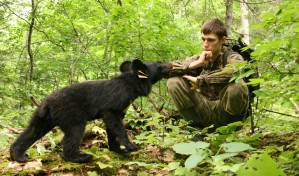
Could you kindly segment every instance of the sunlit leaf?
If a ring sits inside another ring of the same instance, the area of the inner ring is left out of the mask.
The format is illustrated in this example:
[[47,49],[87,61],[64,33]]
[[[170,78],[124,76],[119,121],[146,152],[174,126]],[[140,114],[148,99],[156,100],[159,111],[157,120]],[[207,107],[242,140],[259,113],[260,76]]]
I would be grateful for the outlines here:
[[230,171],[234,173],[238,171],[237,170],[243,165],[243,163],[237,164],[231,165],[233,166],[229,165],[225,165],[223,161],[223,164],[219,165],[221,164],[215,166],[215,168],[216,172],[221,173]]
[[176,153],[188,155],[195,153],[196,153],[197,149],[203,149],[209,147],[210,144],[205,142],[191,142],[189,143],[180,143],[176,144],[172,147]]
[[250,81],[246,84],[251,85],[258,85],[264,83],[265,80],[262,78],[253,78],[248,80]]
[[196,151],[196,152],[189,156],[185,162],[185,167],[189,169],[196,167],[200,162],[206,158],[209,154],[210,153],[209,150],[200,149]]
[[44,145],[39,144],[35,145],[37,146],[37,151],[39,155],[41,155],[45,152],[46,148],[45,149]]
[[238,128],[244,125],[241,121],[236,121],[238,122],[234,122],[229,124],[225,126],[218,127],[216,130],[216,131],[221,133],[224,134],[230,134],[237,130]]
[[255,154],[251,156],[247,162],[246,161],[245,165],[241,166],[237,173],[238,175],[239,176],[251,176],[256,175],[256,176],[260,175],[260,176],[264,175],[275,176],[283,176],[285,175],[281,169],[279,168],[277,164],[268,154],[265,153],[260,155]]
[[239,152],[247,150],[252,150],[253,148],[248,144],[243,143],[239,142],[233,142],[229,143],[225,143],[220,146],[227,152],[231,153],[235,152]]
[[254,94],[261,98],[268,97],[268,93],[262,90],[256,90],[255,89]]
[[180,162],[172,162],[168,164],[168,166],[169,170],[173,170],[177,169],[180,165]]
[[98,151],[100,149],[96,146],[92,146],[89,150],[91,153],[96,154]]
[[97,164],[101,169],[110,168],[114,167],[113,166],[108,164],[103,163],[99,161],[98,160]]

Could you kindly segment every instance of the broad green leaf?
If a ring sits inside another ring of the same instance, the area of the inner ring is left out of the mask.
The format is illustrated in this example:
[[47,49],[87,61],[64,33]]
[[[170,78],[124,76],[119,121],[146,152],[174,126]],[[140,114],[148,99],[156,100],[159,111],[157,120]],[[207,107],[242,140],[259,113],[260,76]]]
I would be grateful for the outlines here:
[[268,93],[264,91],[260,90],[256,90],[255,89],[254,94],[261,98],[268,97]]
[[39,155],[41,155],[45,152],[46,148],[45,149],[44,145],[39,144],[35,145],[37,146],[37,151]]
[[260,155],[255,154],[251,156],[247,162],[246,161],[245,165],[241,166],[237,173],[238,176],[280,176],[284,176],[285,175],[281,169],[279,168],[277,164],[268,154],[265,153]]
[[230,134],[237,130],[237,128],[243,126],[243,123],[240,121],[236,121],[238,122],[234,122],[229,124],[225,126],[218,127],[216,130],[216,131],[221,133],[224,134]]
[[281,105],[282,108],[292,108],[293,106],[292,102],[288,100],[286,100],[282,102]]
[[185,167],[189,169],[196,167],[198,164],[199,163],[203,160],[209,155],[210,152],[211,151],[207,150],[200,149],[194,153],[190,156],[189,156],[185,162]]
[[225,172],[230,171],[234,173],[238,171],[239,168],[243,165],[245,164],[243,163],[237,164],[231,165],[233,166],[227,165],[225,165],[223,161],[222,164],[219,164],[215,166],[215,169],[217,173],[221,173]]
[[258,85],[263,83],[266,81],[262,78],[253,78],[248,80],[250,81],[246,84],[251,85]]
[[108,168],[112,168],[114,166],[107,164],[103,163],[99,161],[98,163],[97,161],[98,166],[102,169]]
[[99,150],[100,149],[96,146],[92,146],[89,150],[92,154],[96,154]]
[[267,20],[275,18],[275,14],[271,13],[266,13],[263,15],[263,19]]
[[176,144],[172,147],[173,149],[176,153],[188,155],[196,153],[196,149],[203,149],[209,147],[210,144],[205,142],[191,142],[189,143],[180,143]]
[[242,151],[254,149],[248,144],[247,144],[239,142],[232,142],[230,143],[225,143],[220,146],[226,151],[224,152],[228,152],[231,153],[236,152],[240,152]]
[[297,151],[287,151],[283,152],[280,154],[278,159],[280,163],[287,163],[294,162],[296,158],[295,155]]
[[240,81],[239,80],[249,76],[255,73],[256,71],[252,69],[250,70],[249,70],[244,73],[240,75],[236,78],[236,82]]
[[173,170],[177,169],[180,165],[180,162],[172,162],[168,164],[168,166],[169,170]]
[[175,171],[175,175],[187,175],[185,174],[189,171],[185,168],[183,167],[178,167]]

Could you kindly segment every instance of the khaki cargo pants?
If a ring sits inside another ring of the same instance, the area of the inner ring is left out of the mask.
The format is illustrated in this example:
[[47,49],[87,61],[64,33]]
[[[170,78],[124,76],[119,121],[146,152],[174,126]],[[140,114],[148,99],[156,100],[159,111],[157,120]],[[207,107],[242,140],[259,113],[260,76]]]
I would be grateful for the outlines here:
[[238,83],[230,83],[226,86],[223,89],[220,93],[220,100],[212,101],[208,99],[197,90],[195,91],[190,89],[191,85],[187,80],[181,77],[173,77],[168,79],[167,84],[168,92],[180,114],[185,118],[192,121],[194,125],[205,127],[209,126],[213,124],[217,127],[225,125],[237,121],[242,121],[245,117],[247,110],[249,106],[249,92],[247,87],[243,81],[241,81]]

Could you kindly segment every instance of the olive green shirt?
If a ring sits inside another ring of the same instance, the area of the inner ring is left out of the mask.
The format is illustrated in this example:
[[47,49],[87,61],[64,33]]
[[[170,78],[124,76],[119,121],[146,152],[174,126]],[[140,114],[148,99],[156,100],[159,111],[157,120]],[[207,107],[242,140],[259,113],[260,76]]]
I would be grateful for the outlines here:
[[229,50],[228,51],[226,47],[223,47],[221,52],[219,56],[213,61],[209,61],[207,65],[205,66],[200,74],[197,78],[197,83],[199,86],[200,92],[210,100],[218,100],[220,91],[228,84],[233,75],[237,70],[232,64],[236,63],[241,62],[244,60],[241,55],[236,52]]

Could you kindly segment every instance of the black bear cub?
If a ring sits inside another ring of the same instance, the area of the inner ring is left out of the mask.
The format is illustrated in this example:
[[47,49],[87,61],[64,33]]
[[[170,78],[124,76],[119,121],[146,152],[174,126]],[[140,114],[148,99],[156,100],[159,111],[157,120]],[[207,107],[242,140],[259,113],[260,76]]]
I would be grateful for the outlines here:
[[[122,63],[120,67],[121,74],[109,80],[90,81],[71,85],[63,88],[55,92],[48,96],[43,100],[33,116],[28,126],[10,147],[10,153],[11,159],[20,162],[26,162],[28,158],[25,152],[33,143],[39,139],[56,126],[60,127],[64,134],[62,141],[62,145],[63,149],[62,158],[67,161],[82,163],[89,162],[92,158],[90,154],[81,153],[79,149],[87,121],[99,118],[103,118],[107,130],[109,150],[119,153],[124,153],[138,150],[137,146],[130,141],[122,121],[125,115],[126,108],[139,96],[146,96],[150,93],[152,85],[167,75],[172,68],[172,64],[165,62],[151,62],[143,63],[137,59],[131,62],[127,61]],[[121,145],[125,145],[125,149],[121,149]]]

